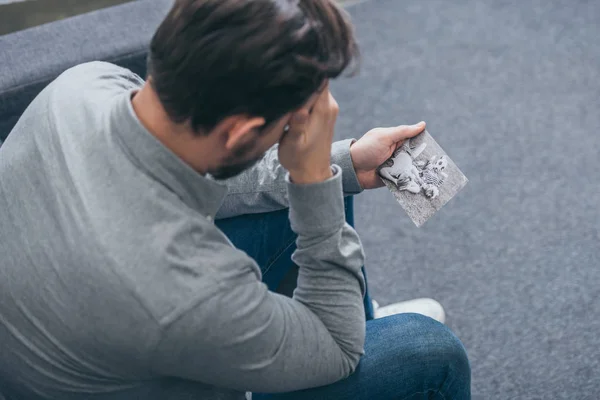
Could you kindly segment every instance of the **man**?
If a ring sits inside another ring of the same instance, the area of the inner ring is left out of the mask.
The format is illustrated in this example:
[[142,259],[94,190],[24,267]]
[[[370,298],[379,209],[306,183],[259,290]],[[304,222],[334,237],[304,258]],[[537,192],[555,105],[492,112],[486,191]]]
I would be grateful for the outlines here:
[[[382,185],[375,170],[406,139],[421,132],[425,125],[372,130],[357,142],[331,143],[338,109],[327,83],[346,69],[356,55],[356,45],[346,15],[330,0],[177,0],[151,42],[147,82],[117,66],[98,62],[81,65],[62,74],[31,103],[0,150],[0,254],[0,394],[10,399],[237,399],[252,391],[257,399],[391,399],[424,398],[469,399],[471,370],[462,344],[445,326],[419,314],[399,314],[365,322],[363,252],[356,232],[345,221],[343,196]],[[292,260],[298,267],[297,285],[291,298],[270,291],[260,277],[278,276],[268,284],[274,290],[292,262],[284,256],[295,240]],[[215,215],[229,218],[214,225]]]

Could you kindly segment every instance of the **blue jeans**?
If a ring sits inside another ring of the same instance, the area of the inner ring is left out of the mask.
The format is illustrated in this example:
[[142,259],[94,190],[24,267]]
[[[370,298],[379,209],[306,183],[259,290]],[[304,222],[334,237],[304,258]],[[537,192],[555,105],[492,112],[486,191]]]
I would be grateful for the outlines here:
[[[466,352],[461,342],[446,326],[426,317],[416,314],[401,314],[375,320],[368,292],[365,298],[365,309],[367,322],[365,352],[355,372],[348,378],[326,386],[288,393],[270,394],[253,394],[253,400],[353,400],[372,399],[383,400],[424,399],[470,399],[470,367]],[[234,245],[255,259],[263,271],[263,280],[271,290],[275,291],[293,267],[290,257],[295,248],[295,235],[290,228],[287,209],[276,212],[241,216],[217,221],[217,225],[230,239]],[[353,225],[352,197],[345,199],[347,221]]]

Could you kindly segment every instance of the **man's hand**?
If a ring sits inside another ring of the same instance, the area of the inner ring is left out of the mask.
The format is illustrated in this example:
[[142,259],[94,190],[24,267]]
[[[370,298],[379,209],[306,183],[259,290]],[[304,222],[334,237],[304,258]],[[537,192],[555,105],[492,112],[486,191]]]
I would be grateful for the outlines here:
[[405,140],[413,137],[424,131],[426,125],[424,121],[415,125],[407,126],[404,125],[390,128],[375,128],[368,132],[361,138],[351,146],[350,151],[353,163],[359,182],[363,189],[371,189],[385,186],[377,172],[377,168],[393,155],[395,150],[402,145]]
[[289,130],[280,141],[278,151],[280,164],[290,173],[291,181],[298,184],[307,184],[321,182],[332,176],[331,165],[331,150],[335,123],[339,109],[337,103],[331,94],[327,85],[324,89],[301,109],[295,112],[290,119]]

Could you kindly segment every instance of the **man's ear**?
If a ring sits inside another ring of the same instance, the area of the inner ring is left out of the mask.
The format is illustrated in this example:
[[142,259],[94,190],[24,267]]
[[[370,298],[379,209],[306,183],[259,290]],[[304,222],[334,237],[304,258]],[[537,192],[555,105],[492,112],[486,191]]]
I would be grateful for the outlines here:
[[226,149],[231,150],[241,144],[247,143],[251,139],[251,135],[258,129],[264,126],[266,121],[261,117],[252,117],[239,115],[241,116],[233,116],[227,129],[225,145]]

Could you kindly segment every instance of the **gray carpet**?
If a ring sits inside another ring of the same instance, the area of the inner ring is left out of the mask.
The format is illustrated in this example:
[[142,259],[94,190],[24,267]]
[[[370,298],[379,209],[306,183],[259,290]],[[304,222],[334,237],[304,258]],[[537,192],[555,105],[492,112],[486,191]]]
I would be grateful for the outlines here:
[[363,51],[363,70],[357,78],[338,80],[333,87],[341,108],[337,137],[357,137],[372,127],[428,120],[428,129],[470,179],[469,185],[422,228],[416,228],[384,188],[357,197],[357,227],[366,247],[372,291],[381,304],[421,296],[433,296],[446,306],[449,325],[464,342],[472,361],[474,399],[599,399],[600,372],[600,2],[580,0],[452,0],[373,0],[348,7],[356,24]]

